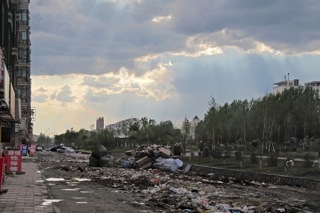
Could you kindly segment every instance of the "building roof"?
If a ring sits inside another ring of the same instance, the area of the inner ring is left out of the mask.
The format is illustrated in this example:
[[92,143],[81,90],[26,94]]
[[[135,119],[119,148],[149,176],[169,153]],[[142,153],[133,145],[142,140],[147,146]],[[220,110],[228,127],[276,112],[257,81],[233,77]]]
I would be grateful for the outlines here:
[[320,86],[320,81],[313,81],[305,83],[305,86]]

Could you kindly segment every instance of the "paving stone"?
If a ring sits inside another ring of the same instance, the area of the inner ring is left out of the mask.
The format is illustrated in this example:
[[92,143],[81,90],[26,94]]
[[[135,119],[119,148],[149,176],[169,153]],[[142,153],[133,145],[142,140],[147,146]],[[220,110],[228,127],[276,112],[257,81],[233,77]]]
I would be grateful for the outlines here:
[[45,184],[42,178],[42,174],[38,171],[37,167],[37,163],[32,161],[32,159],[28,157],[23,157],[22,170],[26,174],[18,175],[14,174],[5,176],[5,180],[2,189],[8,189],[8,192],[0,195],[0,212],[30,213],[37,212],[41,213],[48,212],[55,212],[53,206],[50,204],[46,206],[41,206],[44,200],[48,198],[49,194]]

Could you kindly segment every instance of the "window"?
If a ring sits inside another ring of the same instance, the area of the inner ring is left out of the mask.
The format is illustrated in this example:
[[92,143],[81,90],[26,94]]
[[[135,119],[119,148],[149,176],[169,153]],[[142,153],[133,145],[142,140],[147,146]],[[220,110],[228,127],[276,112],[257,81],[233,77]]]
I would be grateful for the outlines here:
[[27,96],[27,91],[25,90],[21,90],[21,98],[26,98]]
[[17,72],[17,77],[22,77],[23,78],[27,77],[28,68],[27,67],[24,67],[20,68]]
[[28,39],[28,31],[24,29],[22,29],[21,31],[20,29],[19,35],[19,39],[21,43],[26,43],[26,42]]
[[27,77],[27,70],[28,69],[25,68],[21,69],[21,77]]
[[21,34],[21,38],[22,40],[26,40],[27,38],[27,32],[26,31],[22,31]]
[[28,55],[27,56],[28,50],[25,48],[21,48],[23,49],[19,49],[19,58],[22,59],[26,59]]
[[20,13],[21,17],[21,21],[26,22],[28,19],[28,15],[27,11],[24,11]]

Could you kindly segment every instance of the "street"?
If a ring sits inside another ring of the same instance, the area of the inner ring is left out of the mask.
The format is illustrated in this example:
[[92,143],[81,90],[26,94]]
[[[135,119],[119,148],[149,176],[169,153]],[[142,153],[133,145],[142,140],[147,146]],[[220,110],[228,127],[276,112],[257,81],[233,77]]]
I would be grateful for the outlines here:
[[142,212],[146,213],[157,212],[320,212],[320,199],[319,192],[312,191],[301,188],[266,184],[253,182],[244,184],[233,183],[230,179],[223,177],[218,181],[211,178],[214,174],[208,174],[204,178],[192,173],[162,171],[158,169],[139,170],[118,168],[117,167],[109,168],[89,167],[88,156],[75,154],[71,155],[52,152],[39,152],[38,157],[40,170],[44,176],[47,187],[56,207],[62,212]]

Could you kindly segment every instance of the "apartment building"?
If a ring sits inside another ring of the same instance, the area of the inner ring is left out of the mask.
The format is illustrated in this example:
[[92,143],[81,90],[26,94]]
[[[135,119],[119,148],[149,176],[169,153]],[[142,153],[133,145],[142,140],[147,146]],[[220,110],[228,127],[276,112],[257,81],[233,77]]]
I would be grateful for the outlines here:
[[0,102],[1,106],[0,115],[1,142],[7,143],[6,146],[15,146],[20,143],[26,143],[32,141],[33,127],[32,119],[34,116],[34,111],[31,106],[31,93],[30,44],[30,27],[29,23],[30,19],[29,10],[29,6],[30,0],[5,0],[0,2],[0,21],[1,25],[0,42]]
[[130,126],[135,124],[136,123],[141,123],[141,120],[137,118],[131,118],[129,119],[123,120],[113,124],[107,125],[106,128],[109,132],[113,133],[114,136],[118,138],[126,138],[128,137],[129,129]]
[[[289,73],[288,76],[284,76],[284,80],[273,84],[276,85],[273,89],[273,94],[282,93],[285,89],[289,89],[293,87],[294,88],[303,87],[303,85],[299,85],[299,79],[289,80]],[[310,87],[314,89],[314,90],[318,90],[320,93],[320,81],[311,81],[304,84],[304,87]]]
[[96,130],[103,130],[104,128],[104,117],[99,117],[96,121]]
[[289,73],[288,76],[284,76],[284,80],[280,81],[281,82],[274,83],[275,87],[273,87],[273,92],[274,94],[281,93],[286,89],[293,88],[291,87],[296,88],[300,87],[299,86],[299,80],[297,79],[289,80]]
[[320,81],[313,81],[305,83],[305,87],[310,87],[314,89],[314,90],[318,90],[320,93]]

